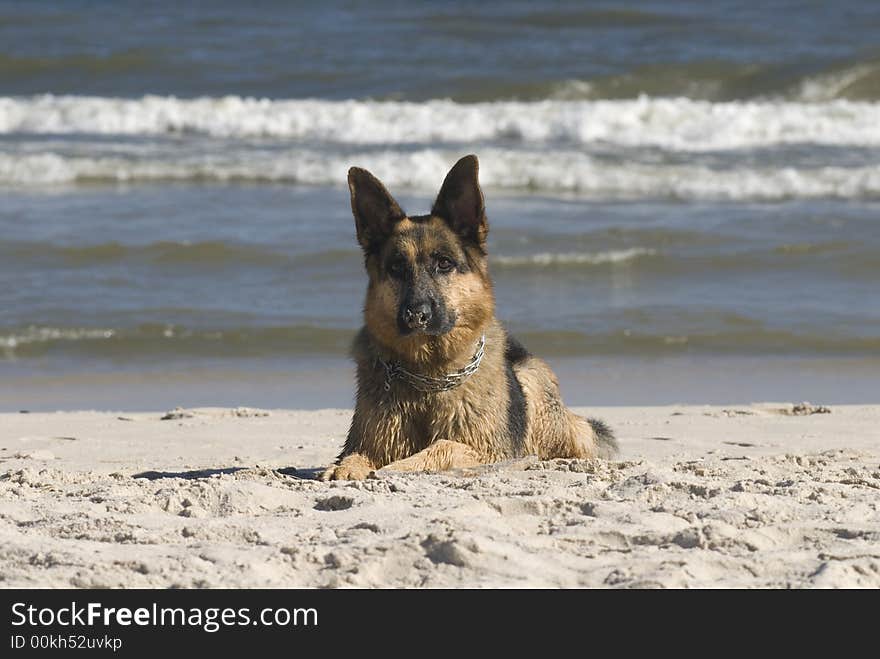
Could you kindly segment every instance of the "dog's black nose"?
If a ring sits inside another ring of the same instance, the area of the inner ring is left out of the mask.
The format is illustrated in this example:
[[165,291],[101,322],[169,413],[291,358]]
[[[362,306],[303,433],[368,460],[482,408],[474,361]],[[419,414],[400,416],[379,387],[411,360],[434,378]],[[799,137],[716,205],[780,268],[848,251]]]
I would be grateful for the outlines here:
[[411,329],[424,329],[430,323],[433,314],[431,304],[427,302],[423,302],[408,306],[404,309],[403,318],[405,325]]

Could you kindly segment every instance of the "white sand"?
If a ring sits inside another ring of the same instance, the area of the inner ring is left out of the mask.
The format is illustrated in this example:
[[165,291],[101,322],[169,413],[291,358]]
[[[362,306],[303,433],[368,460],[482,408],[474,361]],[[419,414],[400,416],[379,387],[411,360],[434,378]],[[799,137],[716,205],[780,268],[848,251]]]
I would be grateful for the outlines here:
[[[672,407],[589,409],[616,428],[623,452],[619,461],[607,463],[563,460],[467,475],[389,475],[358,483],[320,483],[276,471],[291,467],[307,470],[328,465],[340,447],[351,413],[345,410],[301,411],[197,410],[181,419],[160,420],[161,413],[0,414],[0,587],[208,587],[377,586],[880,587],[880,406],[834,406],[832,413],[790,417],[779,412],[792,406],[764,404],[746,408]],[[144,471],[162,472],[151,479],[134,477]]]

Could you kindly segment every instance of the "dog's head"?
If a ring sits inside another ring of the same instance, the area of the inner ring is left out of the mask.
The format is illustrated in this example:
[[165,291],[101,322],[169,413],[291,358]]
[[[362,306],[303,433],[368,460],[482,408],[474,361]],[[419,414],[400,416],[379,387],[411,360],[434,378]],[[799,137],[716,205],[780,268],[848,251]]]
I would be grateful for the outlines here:
[[429,215],[408,216],[376,177],[364,169],[351,168],[348,179],[358,240],[364,252],[369,281],[365,307],[365,322],[372,336],[386,347],[413,361],[425,361],[452,357],[471,346],[494,313],[494,302],[487,264],[486,241],[488,230],[483,197],[478,180],[478,159],[472,155],[460,159],[448,173]]

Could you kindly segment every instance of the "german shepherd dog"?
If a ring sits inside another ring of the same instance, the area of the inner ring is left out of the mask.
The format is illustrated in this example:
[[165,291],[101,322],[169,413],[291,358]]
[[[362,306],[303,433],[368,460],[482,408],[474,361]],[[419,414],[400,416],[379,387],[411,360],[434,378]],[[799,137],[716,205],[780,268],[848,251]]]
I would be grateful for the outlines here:
[[322,480],[363,479],[377,469],[411,472],[429,472],[468,467],[535,454],[542,459],[611,457],[618,447],[611,431],[602,421],[578,417],[564,406],[555,375],[545,362],[535,357],[506,332],[496,317],[492,282],[489,275],[486,243],[488,226],[475,155],[460,159],[447,175],[429,215],[408,216],[376,177],[364,169],[351,168],[348,175],[352,209],[369,279],[364,310],[364,325],[354,341],[353,353],[357,366],[356,406],[347,439],[337,462],[322,474]]

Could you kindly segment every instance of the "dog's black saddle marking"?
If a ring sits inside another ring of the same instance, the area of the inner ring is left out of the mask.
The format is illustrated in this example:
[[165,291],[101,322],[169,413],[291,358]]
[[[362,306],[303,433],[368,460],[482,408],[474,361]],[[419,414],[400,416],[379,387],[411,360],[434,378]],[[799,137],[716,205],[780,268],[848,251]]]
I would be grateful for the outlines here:
[[513,366],[526,360],[530,355],[523,345],[513,338],[507,335],[505,349],[505,369],[508,393],[507,428],[511,444],[512,457],[520,457],[525,455],[526,447],[527,415],[525,396],[520,383],[514,371]]

